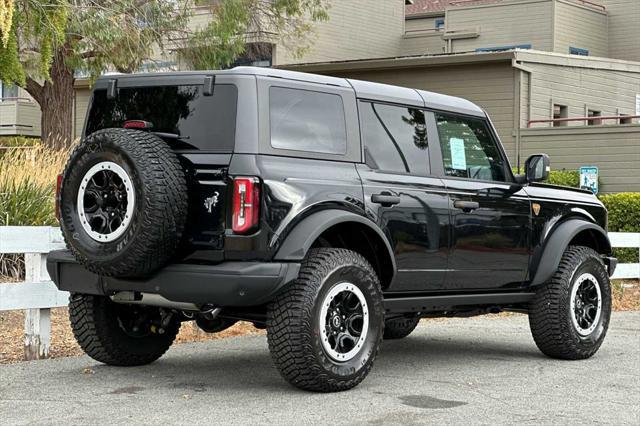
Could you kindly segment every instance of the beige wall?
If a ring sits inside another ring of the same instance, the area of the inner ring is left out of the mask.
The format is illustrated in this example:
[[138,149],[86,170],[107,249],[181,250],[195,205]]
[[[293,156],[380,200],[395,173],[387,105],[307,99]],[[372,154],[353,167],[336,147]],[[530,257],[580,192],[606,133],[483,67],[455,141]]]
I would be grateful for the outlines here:
[[512,2],[480,5],[462,7],[452,7],[447,9],[446,32],[461,32],[478,30],[479,34],[478,38],[458,39],[452,40],[452,52],[458,52],[473,51],[477,48],[488,47],[497,47],[509,45],[531,44],[533,49],[552,51],[552,13],[553,1],[547,0],[521,0]]
[[491,117],[510,158],[514,159],[515,151],[515,145],[512,133],[513,128],[514,96],[514,73],[509,61],[493,64],[480,64],[471,66],[467,65],[413,68],[387,69],[372,71],[331,72],[332,75],[384,83],[432,91],[465,98],[471,100],[487,110]]
[[91,89],[87,88],[76,88],[75,92],[74,109],[74,132],[73,137],[77,138],[81,137],[85,119],[91,94]]
[[598,0],[606,6],[609,17],[608,33],[609,45],[609,56],[613,58],[635,61],[640,61],[640,0]]
[[405,21],[405,32],[400,47],[399,55],[410,55],[439,54],[444,53],[445,43],[442,37],[443,30],[436,31],[435,26],[436,19],[444,19],[444,16],[432,16],[418,19],[409,19]]
[[315,23],[315,35],[310,36],[313,44],[309,51],[301,58],[294,58],[291,51],[282,46],[276,46],[274,58],[274,64],[279,65],[295,63],[321,62],[343,60],[353,60],[366,58],[395,56],[399,55],[404,27],[404,0],[333,0],[329,11],[330,19],[326,22]]
[[608,42],[608,18],[606,12],[596,10],[575,3],[571,1],[559,0],[554,2],[555,11],[554,14],[554,52],[569,54],[569,47],[575,47],[589,50],[589,56],[604,57],[608,56],[609,43]]
[[640,125],[630,125],[626,126],[606,126],[575,128],[567,127],[563,128],[529,129],[521,131],[522,140],[521,145],[522,158],[534,153],[544,152],[550,155],[552,170],[566,169],[571,170],[577,170],[580,166],[591,165],[598,167],[602,185],[601,192],[640,191],[639,167],[640,163]]
[[0,136],[11,136],[15,135],[34,136],[40,136],[40,132],[41,114],[39,106],[35,101],[23,100],[10,101],[0,102]]
[[[530,89],[525,86],[525,90],[531,90],[530,119],[544,119],[551,118],[552,114],[551,108],[553,103],[568,106],[568,117],[574,117],[585,116],[586,109],[599,110],[604,115],[629,114],[633,115],[635,111],[636,94],[640,94],[640,71],[632,72],[590,68],[587,61],[582,67],[572,66],[561,66],[523,61],[523,65],[531,71]],[[583,122],[571,122],[569,126],[584,126]],[[521,127],[526,127],[526,113],[521,123]],[[615,124],[611,120],[604,124]]]

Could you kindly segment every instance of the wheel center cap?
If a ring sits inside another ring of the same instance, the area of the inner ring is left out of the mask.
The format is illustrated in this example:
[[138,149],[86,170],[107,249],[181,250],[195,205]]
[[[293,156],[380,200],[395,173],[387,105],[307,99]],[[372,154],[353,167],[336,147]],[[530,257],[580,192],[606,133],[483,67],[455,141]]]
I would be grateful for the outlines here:
[[341,319],[339,315],[334,315],[331,321],[332,322],[332,326],[337,329],[340,328],[341,324]]

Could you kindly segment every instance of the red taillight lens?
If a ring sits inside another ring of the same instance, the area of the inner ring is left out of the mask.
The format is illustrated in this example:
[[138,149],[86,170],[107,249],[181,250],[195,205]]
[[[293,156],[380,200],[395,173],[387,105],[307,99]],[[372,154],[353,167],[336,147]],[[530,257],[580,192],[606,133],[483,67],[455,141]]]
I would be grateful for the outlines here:
[[58,174],[60,175],[57,175],[56,185],[55,200],[55,215],[59,222],[60,220],[60,194],[62,183],[62,174]]
[[143,130],[152,129],[153,127],[153,123],[147,121],[141,120],[128,120],[123,123],[123,128],[128,129],[139,129]]
[[242,234],[246,234],[252,231],[257,227],[259,220],[260,192],[259,180],[254,177],[238,177],[234,179],[233,197],[232,228],[235,233]]

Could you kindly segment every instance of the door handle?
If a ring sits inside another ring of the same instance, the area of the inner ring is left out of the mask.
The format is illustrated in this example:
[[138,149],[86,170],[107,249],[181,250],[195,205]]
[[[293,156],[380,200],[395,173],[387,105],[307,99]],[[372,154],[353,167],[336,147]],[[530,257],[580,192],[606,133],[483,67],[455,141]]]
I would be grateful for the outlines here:
[[454,201],[454,207],[458,209],[460,209],[467,213],[479,208],[479,203],[474,201],[469,201],[458,200]]
[[400,197],[393,195],[389,193],[382,193],[380,194],[373,194],[371,197],[371,201],[374,203],[380,204],[384,207],[390,207],[393,205],[400,203]]

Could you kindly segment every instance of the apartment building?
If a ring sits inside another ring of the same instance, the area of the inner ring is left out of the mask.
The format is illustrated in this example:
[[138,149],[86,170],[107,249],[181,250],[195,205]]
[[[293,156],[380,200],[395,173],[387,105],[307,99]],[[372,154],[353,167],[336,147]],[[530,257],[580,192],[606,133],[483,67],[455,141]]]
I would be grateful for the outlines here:
[[[627,190],[640,191],[640,120],[633,116],[640,116],[640,0],[332,0],[329,21],[316,24],[310,49],[299,58],[267,34],[247,41],[250,54],[238,60],[238,64],[278,67],[343,76],[419,88],[464,97],[476,102],[489,112],[513,162],[518,163],[534,150],[550,152],[555,167],[576,169],[580,165],[595,164],[600,166],[604,192]],[[0,103],[0,134],[39,134],[37,103],[29,105],[28,96],[18,88],[17,94]],[[80,135],[90,91],[87,80],[77,80],[76,85],[75,132]],[[189,66],[181,61],[178,49],[154,62],[165,68],[183,69]],[[203,8],[195,11],[191,26],[205,25],[211,17],[209,9]],[[140,71],[154,71],[150,64]]]

